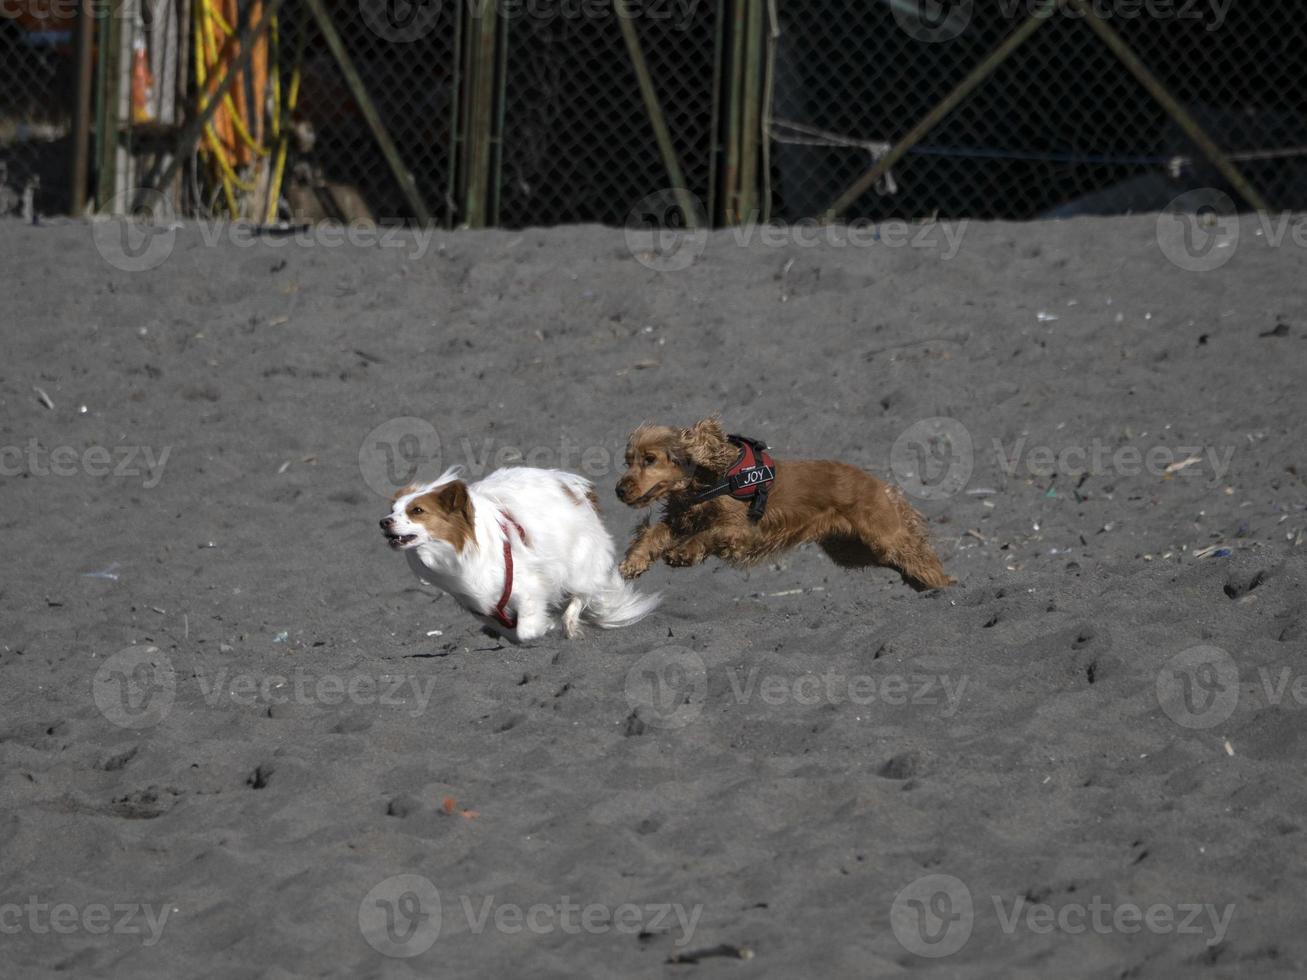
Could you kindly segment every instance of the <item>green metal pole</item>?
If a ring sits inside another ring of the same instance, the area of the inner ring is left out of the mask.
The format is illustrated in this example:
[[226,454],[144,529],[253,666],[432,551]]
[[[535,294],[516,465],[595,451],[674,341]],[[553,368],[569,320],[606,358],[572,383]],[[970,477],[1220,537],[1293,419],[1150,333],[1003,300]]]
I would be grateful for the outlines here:
[[709,135],[709,159],[706,215],[710,225],[717,221],[717,203],[719,182],[718,163],[721,153],[721,144],[719,130],[721,115],[724,40],[725,32],[725,0],[717,0],[715,18],[714,56],[711,95],[712,102]]
[[474,229],[486,226],[491,152],[490,144],[491,122],[493,112],[496,45],[497,4],[493,2],[481,3],[479,12],[472,15],[470,29],[469,67],[470,83],[466,154],[466,198],[464,207],[466,224]]
[[740,141],[743,88],[744,45],[747,0],[733,0],[731,27],[732,48],[729,63],[729,79],[727,87],[727,134],[725,171],[723,177],[723,212],[724,224],[733,225],[740,221],[740,193],[739,178],[741,145]]
[[491,181],[489,191],[489,221],[494,226],[498,226],[500,221],[500,201],[502,182],[504,119],[506,113],[507,61],[511,18],[505,17],[501,22],[498,37],[498,55],[494,88],[495,111],[493,124],[490,136],[492,148],[491,161]]
[[762,7],[764,0],[744,0],[748,7],[745,46],[744,83],[742,93],[742,117],[740,175],[740,211],[742,217],[753,218],[757,209],[758,183],[757,179],[759,148],[760,102],[763,87],[761,81],[763,32]]
[[[349,57],[343,42],[321,0],[305,0],[345,78],[346,82],[413,213],[420,225],[429,226],[433,221],[411,173],[405,166],[362,80]],[[280,0],[270,0],[273,9]],[[264,21],[268,20],[270,14],[265,14]]]
[[688,227],[697,226],[697,211],[689,195],[683,173],[643,52],[626,0],[613,0],[615,9],[645,106],[665,168]]
[[116,178],[116,159],[119,136],[118,128],[119,122],[118,112],[120,95],[119,83],[121,64],[120,54],[122,21],[122,3],[118,1],[100,22],[100,54],[102,62],[102,78],[99,101],[99,122],[97,129],[98,172],[96,205],[98,210],[114,197]]

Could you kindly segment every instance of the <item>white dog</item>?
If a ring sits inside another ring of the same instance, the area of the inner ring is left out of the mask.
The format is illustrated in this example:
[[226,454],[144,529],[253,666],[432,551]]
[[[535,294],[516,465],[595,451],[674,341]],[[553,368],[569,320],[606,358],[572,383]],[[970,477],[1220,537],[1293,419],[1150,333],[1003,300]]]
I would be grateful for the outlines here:
[[598,515],[597,499],[589,480],[561,471],[530,468],[503,468],[471,485],[458,478],[462,469],[455,466],[431,484],[403,488],[396,494],[391,514],[379,523],[392,549],[405,551],[410,565],[419,578],[449,593],[464,607],[516,643],[540,638],[555,625],[554,617],[560,611],[565,634],[574,637],[582,620],[606,629],[636,623],[656,607],[660,597],[643,595],[623,580],[617,570],[614,544]]

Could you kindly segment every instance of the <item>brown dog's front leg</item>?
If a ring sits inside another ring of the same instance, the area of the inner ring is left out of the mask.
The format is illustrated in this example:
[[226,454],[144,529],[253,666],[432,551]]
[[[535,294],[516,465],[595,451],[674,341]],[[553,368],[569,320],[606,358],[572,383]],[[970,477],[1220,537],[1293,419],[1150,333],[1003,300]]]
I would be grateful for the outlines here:
[[675,538],[668,524],[660,522],[652,525],[647,524],[638,529],[626,552],[625,560],[619,565],[619,572],[625,580],[634,579],[648,570],[652,563],[662,557]]
[[718,551],[719,547],[724,543],[715,530],[708,530],[693,535],[680,541],[665,550],[662,556],[666,564],[673,567],[688,567],[699,563]]

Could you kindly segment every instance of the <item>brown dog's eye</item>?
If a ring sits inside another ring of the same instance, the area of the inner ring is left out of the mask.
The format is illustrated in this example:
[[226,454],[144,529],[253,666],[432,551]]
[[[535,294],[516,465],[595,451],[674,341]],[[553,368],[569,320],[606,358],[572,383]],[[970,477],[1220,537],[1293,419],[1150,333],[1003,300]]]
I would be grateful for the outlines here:
[[414,506],[410,511],[410,516],[415,516],[420,515],[424,513],[423,509],[419,506]]
[[656,462],[656,458],[651,454],[645,456],[643,461],[645,466],[651,466]]

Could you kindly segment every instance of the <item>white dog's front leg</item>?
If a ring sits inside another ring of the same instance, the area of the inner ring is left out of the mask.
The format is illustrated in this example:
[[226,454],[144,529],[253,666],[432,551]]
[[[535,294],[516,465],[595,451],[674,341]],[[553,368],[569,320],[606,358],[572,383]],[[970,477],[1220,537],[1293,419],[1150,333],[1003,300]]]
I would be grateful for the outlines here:
[[517,610],[517,626],[515,631],[518,642],[529,642],[543,637],[553,626],[545,604],[525,600]]

